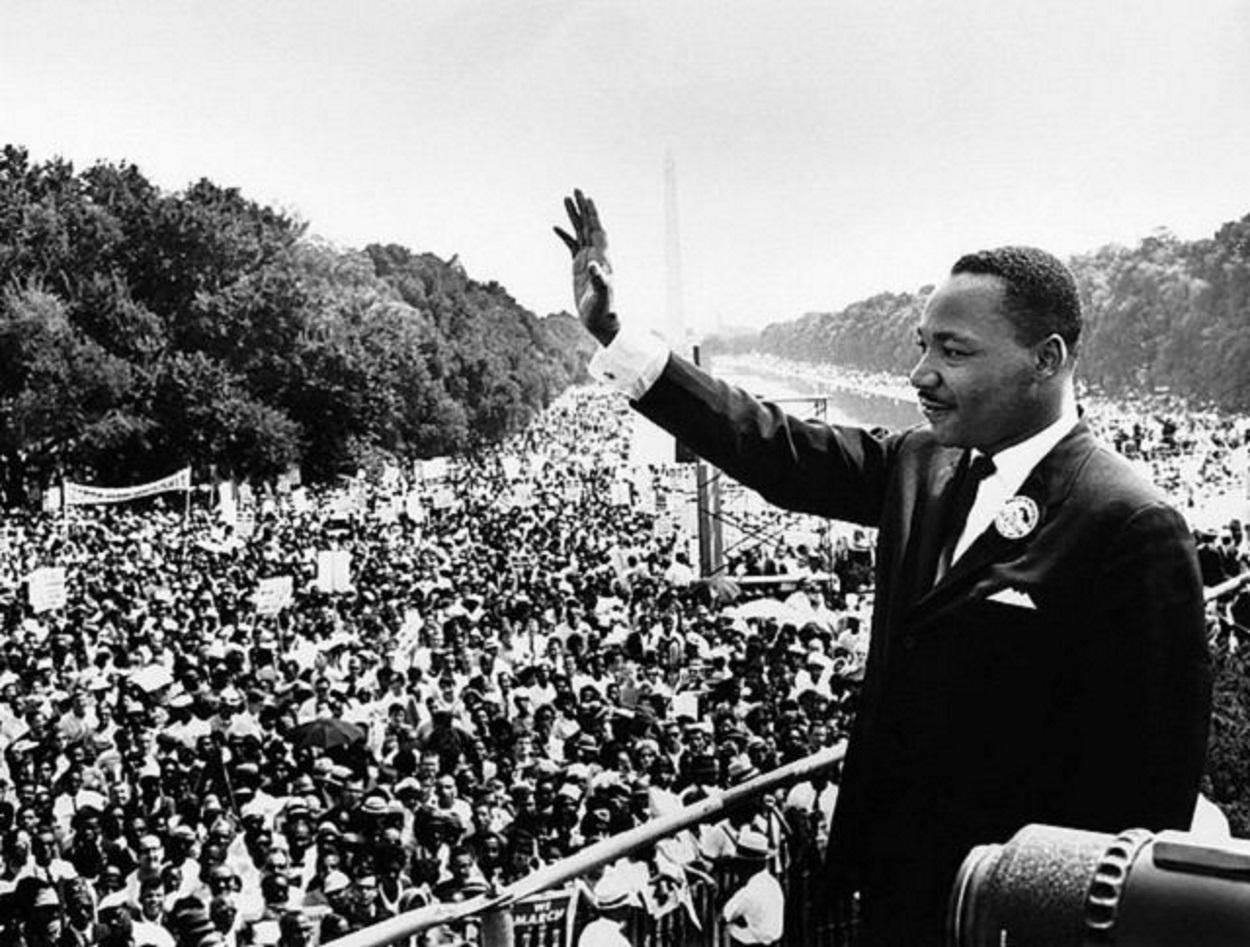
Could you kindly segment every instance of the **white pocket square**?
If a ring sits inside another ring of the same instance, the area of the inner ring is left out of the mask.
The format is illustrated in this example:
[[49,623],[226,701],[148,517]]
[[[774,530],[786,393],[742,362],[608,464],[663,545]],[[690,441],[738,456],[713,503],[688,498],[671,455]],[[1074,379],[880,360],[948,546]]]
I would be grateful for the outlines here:
[[988,596],[986,600],[1012,606],[1035,610],[1037,606],[1028,593],[1012,588],[1004,588]]

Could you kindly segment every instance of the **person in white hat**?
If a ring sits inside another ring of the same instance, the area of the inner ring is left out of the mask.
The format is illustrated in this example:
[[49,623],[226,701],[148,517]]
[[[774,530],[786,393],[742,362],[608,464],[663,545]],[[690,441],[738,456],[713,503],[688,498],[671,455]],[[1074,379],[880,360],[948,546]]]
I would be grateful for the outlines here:
[[596,907],[601,916],[588,924],[583,930],[578,940],[578,947],[630,947],[631,943],[624,930],[629,909],[635,902],[635,894],[619,873],[608,872],[596,885],[593,892]]
[[768,867],[768,860],[773,854],[767,838],[760,832],[747,828],[740,833],[737,840],[737,857],[754,870],[744,885],[730,897],[721,911],[731,942],[750,945],[771,945],[780,940],[784,930],[784,894],[779,882]]

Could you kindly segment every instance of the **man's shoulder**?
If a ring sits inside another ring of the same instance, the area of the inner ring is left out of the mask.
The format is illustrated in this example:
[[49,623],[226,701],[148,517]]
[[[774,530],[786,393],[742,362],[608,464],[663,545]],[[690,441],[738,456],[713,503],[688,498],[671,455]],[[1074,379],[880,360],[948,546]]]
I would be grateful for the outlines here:
[[1090,435],[1090,448],[1076,474],[1074,488],[1080,498],[1128,515],[1147,508],[1157,508],[1175,510],[1173,504],[1145,474],[1126,458]]
[[1127,459],[1090,436],[1088,447],[1072,470],[1071,486],[1063,503],[1069,512],[1068,523],[1075,515],[1089,531],[1131,546],[1167,539],[1178,550],[1193,549],[1192,529],[1185,517],[1166,495]]
[[922,424],[885,435],[884,439],[887,455],[904,468],[933,469],[958,461],[965,453],[965,448],[945,446],[939,443],[928,426]]

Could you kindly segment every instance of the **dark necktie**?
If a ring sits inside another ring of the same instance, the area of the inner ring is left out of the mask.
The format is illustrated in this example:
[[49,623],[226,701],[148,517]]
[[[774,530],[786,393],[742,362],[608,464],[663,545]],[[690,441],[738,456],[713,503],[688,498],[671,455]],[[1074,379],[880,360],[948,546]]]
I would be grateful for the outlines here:
[[944,538],[935,573],[935,584],[940,581],[950,569],[954,552],[976,498],[981,483],[995,472],[995,466],[989,455],[979,454],[966,466],[952,498],[944,520]]

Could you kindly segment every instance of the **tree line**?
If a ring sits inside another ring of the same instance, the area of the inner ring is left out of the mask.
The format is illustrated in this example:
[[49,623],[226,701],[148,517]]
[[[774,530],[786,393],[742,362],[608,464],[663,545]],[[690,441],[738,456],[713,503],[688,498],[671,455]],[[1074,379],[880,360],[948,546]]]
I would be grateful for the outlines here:
[[81,172],[60,159],[34,164],[24,148],[8,145],[0,156],[0,488],[9,502],[20,501],[29,486],[69,478],[111,484],[140,482],[190,463],[198,476],[268,479],[296,465],[314,481],[386,461],[469,451],[518,429],[584,372],[593,343],[567,313],[537,318],[496,283],[472,280],[457,262],[391,244],[344,251],[309,237],[301,221],[204,179],[176,194],[155,187],[133,164],[101,162]]
[[[1080,289],[1086,320],[1080,351],[1080,376],[1089,387],[1113,397],[1130,397],[1166,389],[1195,403],[1238,412],[1250,409],[1250,225],[1250,215],[1223,225],[1212,237],[1187,242],[1162,229],[1132,246],[1111,245],[1068,259]],[[839,364],[860,369],[896,373],[908,372],[916,360],[914,330],[932,285],[911,293],[881,293],[834,312],[813,312],[791,321],[770,324],[757,336],[708,339],[708,351],[758,351],[797,361]]]

